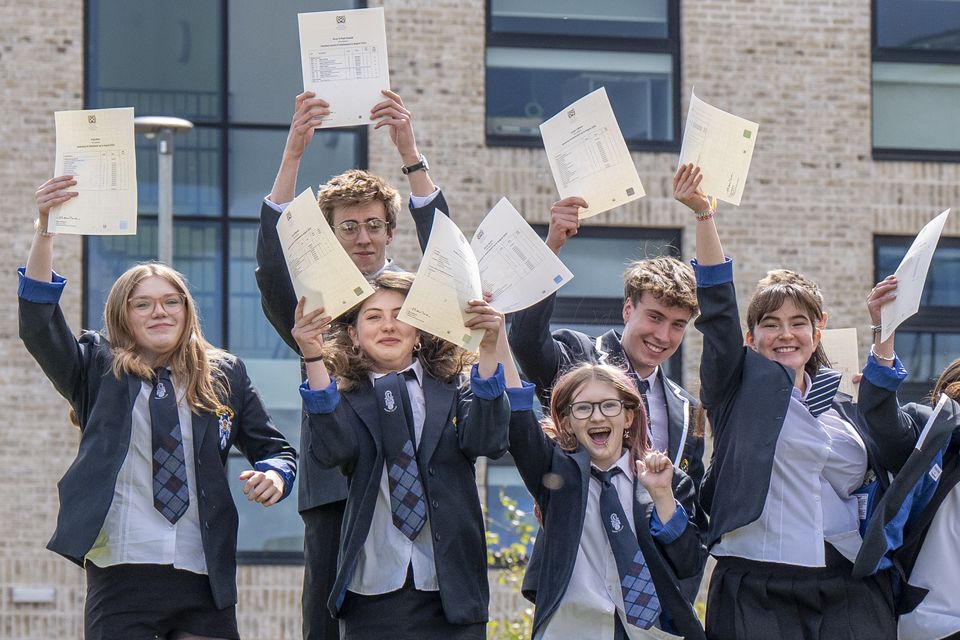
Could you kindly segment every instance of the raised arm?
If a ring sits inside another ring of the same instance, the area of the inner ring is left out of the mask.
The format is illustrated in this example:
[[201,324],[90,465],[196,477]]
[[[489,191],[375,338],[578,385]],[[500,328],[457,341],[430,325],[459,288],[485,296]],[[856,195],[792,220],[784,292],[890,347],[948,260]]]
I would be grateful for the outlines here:
[[[393,91],[383,90],[384,100],[374,106],[371,111],[371,118],[376,121],[375,130],[385,126],[389,128],[390,138],[397,150],[403,167],[410,167],[418,164],[421,160],[421,155],[416,142],[413,124],[413,115],[405,106],[401,97]],[[423,198],[435,193],[437,189],[431,178],[428,170],[424,168],[406,173],[413,198]]]
[[270,193],[266,199],[278,205],[283,205],[292,201],[296,195],[296,184],[301,160],[317,128],[321,127],[323,118],[330,114],[329,103],[317,97],[313,92],[306,91],[296,96],[294,113],[277,175]]

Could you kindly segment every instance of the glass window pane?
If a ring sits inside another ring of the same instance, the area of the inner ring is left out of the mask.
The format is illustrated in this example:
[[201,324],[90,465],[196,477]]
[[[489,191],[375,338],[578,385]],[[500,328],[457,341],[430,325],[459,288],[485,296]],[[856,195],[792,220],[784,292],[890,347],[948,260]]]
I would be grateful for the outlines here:
[[491,19],[490,28],[492,32],[612,37],[623,38],[667,38],[667,0],[600,0],[586,4],[577,0],[491,0]]
[[[173,204],[174,214],[220,216],[222,204],[221,152],[222,136],[218,129],[198,127],[190,131],[175,135],[173,143],[173,179],[174,183]],[[158,154],[156,140],[149,140],[145,136],[137,135],[137,158],[138,204],[140,213],[158,213]]]
[[896,351],[908,373],[907,382],[923,383],[931,385],[937,379],[945,367],[960,355],[960,333],[934,333],[903,331],[898,331],[896,335]]
[[539,125],[576,100],[601,87],[605,87],[625,139],[629,141],[668,141],[673,139],[673,62],[670,54],[511,48],[488,48],[486,63],[487,113],[486,133],[491,136],[521,136],[539,139]]
[[[201,317],[201,325],[205,338],[214,345],[222,345],[221,320],[221,249],[217,224],[179,221],[174,224],[174,267],[186,277]],[[155,258],[157,250],[156,219],[138,221],[138,234],[134,236],[91,236],[87,238],[85,290],[87,315],[84,326],[98,328],[103,326],[102,314],[107,295],[115,280],[135,263]]]
[[494,551],[518,544],[526,547],[528,556],[532,548],[532,539],[525,545],[522,540],[523,534],[535,535],[538,527],[533,512],[534,502],[532,497],[527,491],[514,465],[487,464],[487,530],[498,537],[497,541],[489,545],[490,550]]
[[[236,480],[239,473],[252,467],[234,448],[229,458],[227,471],[232,493],[239,512],[240,521],[238,539],[238,551],[303,551],[303,525],[298,513],[296,489],[285,500],[266,511],[261,505],[248,501],[242,493],[242,483]],[[300,399],[298,389],[300,381],[299,360],[276,360],[247,357],[233,348],[234,353],[243,357],[250,378],[254,386],[258,390],[275,425],[284,435],[290,444],[300,451]]]
[[905,48],[923,50],[960,51],[960,3],[955,0],[876,0],[877,43],[878,47]]
[[[942,239],[935,253],[929,269],[921,300],[921,306],[960,306],[960,287],[955,286],[960,280],[960,246]],[[912,241],[903,239],[902,244],[884,244],[879,247],[877,269],[878,275],[882,277],[894,273]],[[900,333],[897,334],[898,350]]]
[[230,252],[228,312],[229,324],[229,347],[232,352],[245,358],[278,359],[295,359],[298,355],[282,340],[266,318],[262,309],[260,294],[255,281],[257,224],[235,224],[230,229]]
[[[622,275],[628,262],[635,260],[662,255],[676,255],[676,249],[670,246],[673,236],[665,236],[661,239],[640,239],[636,237],[594,237],[576,236],[568,241],[564,247],[562,255],[563,262],[576,277],[558,291],[558,297],[608,297],[623,301],[623,282]],[[624,229],[624,235],[629,233],[630,229]]]
[[[229,166],[230,178],[230,199],[229,212],[231,216],[259,218],[262,200],[269,193],[279,166],[287,134],[285,130],[267,130],[233,129],[230,134]],[[359,165],[359,133],[355,130],[329,130],[316,133],[302,161],[298,177],[297,194],[310,185],[316,193],[318,185],[324,183],[331,177]]]
[[293,111],[294,97],[303,90],[300,56],[297,13],[310,12],[357,8],[358,2],[349,0],[273,0],[267,2],[231,1],[229,5],[229,113],[231,122],[289,124]]
[[221,76],[222,72],[220,26],[220,3],[211,1],[173,0],[158,2],[151,0],[90,0],[87,4],[90,28],[88,43],[88,79],[90,89],[86,97],[90,107],[133,106],[137,115],[176,116],[196,121],[211,121],[221,118]]
[[873,146],[879,148],[960,151],[960,127],[942,125],[956,121],[956,105],[960,103],[960,65],[892,63],[873,63]]

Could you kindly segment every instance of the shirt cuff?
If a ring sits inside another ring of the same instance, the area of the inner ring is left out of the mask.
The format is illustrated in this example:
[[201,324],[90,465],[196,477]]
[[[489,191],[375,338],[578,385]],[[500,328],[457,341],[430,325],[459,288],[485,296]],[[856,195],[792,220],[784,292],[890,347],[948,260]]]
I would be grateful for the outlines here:
[[279,204],[274,202],[265,197],[264,201],[266,205],[278,213],[283,213],[285,209],[289,206],[290,202]]
[[672,517],[664,524],[660,520],[655,507],[652,513],[650,525],[651,535],[659,542],[663,544],[669,544],[676,540],[686,529],[689,519],[684,509],[680,503],[676,501],[676,509]]
[[694,270],[698,287],[710,287],[733,282],[733,260],[726,256],[724,262],[714,265],[699,265],[696,259],[690,260]]
[[254,465],[255,470],[264,473],[271,470],[275,471],[283,478],[284,484],[283,494],[280,500],[286,498],[291,492],[295,477],[295,473],[292,463],[287,460],[279,458],[274,458],[256,462]]
[[507,388],[506,393],[510,402],[511,410],[515,412],[532,410],[535,392],[535,385],[526,381],[521,381],[523,387],[517,388]]
[[503,365],[498,362],[496,372],[490,378],[481,378],[479,375],[479,368],[477,364],[474,364],[471,371],[471,390],[476,397],[486,400],[494,400],[501,396],[505,391],[506,384],[504,376]]
[[26,301],[44,304],[58,304],[67,280],[55,272],[51,272],[51,280],[46,282],[30,279],[25,274],[25,267],[21,267],[17,270],[19,278],[18,296]]
[[333,412],[336,408],[340,399],[340,395],[335,380],[331,380],[331,384],[324,389],[314,390],[310,389],[307,381],[303,382],[299,388],[300,393],[303,403],[305,412],[311,414],[328,414]]
[[863,375],[869,382],[875,386],[892,392],[896,392],[900,385],[907,377],[908,373],[901,361],[896,355],[892,366],[886,366],[880,365],[876,358],[871,354],[867,357],[867,362],[863,370]]
[[415,209],[425,207],[435,200],[435,199],[440,192],[440,188],[438,186],[432,193],[425,196],[416,196],[410,193],[409,205],[411,209]]

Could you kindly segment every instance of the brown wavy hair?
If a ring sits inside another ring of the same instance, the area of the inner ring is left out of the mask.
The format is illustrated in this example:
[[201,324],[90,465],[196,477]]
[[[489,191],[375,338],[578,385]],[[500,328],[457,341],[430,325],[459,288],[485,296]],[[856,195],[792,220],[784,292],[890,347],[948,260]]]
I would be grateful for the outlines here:
[[932,404],[936,402],[942,393],[946,394],[953,400],[960,402],[960,359],[957,359],[948,364],[938,378],[929,399]]
[[[113,356],[112,372],[119,379],[125,374],[148,380],[153,379],[155,367],[165,366],[170,368],[174,376],[185,383],[184,399],[194,412],[216,412],[229,394],[228,382],[216,366],[227,358],[228,354],[207,342],[202,334],[196,305],[182,274],[162,263],[151,262],[137,265],[127,270],[111,287],[104,310],[104,321]],[[129,327],[129,299],[138,285],[149,277],[161,277],[184,296],[184,329],[174,348],[151,365],[142,358]]]
[[[806,315],[811,322],[812,331],[816,332],[820,325],[823,316],[822,295],[808,287],[793,281],[773,283],[756,289],[750,302],[747,312],[747,321],[748,331],[753,334],[758,323],[764,316],[777,310],[789,299]],[[818,342],[817,346],[804,366],[805,372],[813,379],[821,366],[829,366],[830,362],[823,349],[822,344]]]
[[693,271],[690,265],[670,256],[663,256],[631,262],[623,274],[624,286],[624,298],[630,300],[634,305],[638,304],[644,292],[648,292],[661,303],[667,306],[685,309],[690,312],[692,318],[700,313],[696,293],[696,283]]
[[335,207],[363,205],[373,202],[381,202],[384,206],[388,234],[393,234],[401,207],[401,199],[398,191],[378,176],[363,170],[353,169],[334,177],[319,188],[317,198],[318,204],[328,223],[333,225]]
[[[373,370],[373,362],[361,349],[355,348],[347,327],[356,328],[361,311],[371,298],[367,299],[338,320],[336,330],[325,340],[324,361],[331,374],[336,377],[338,388],[343,391],[351,391],[369,383],[369,372]],[[418,332],[420,349],[414,349],[414,355],[420,360],[425,372],[435,379],[447,382],[453,381],[477,360],[477,356],[454,344],[430,334]],[[396,291],[406,296],[412,285],[415,276],[409,273],[385,271],[371,283],[376,290]]]
[[634,419],[624,430],[624,443],[631,453],[633,460],[642,459],[650,449],[647,415],[641,398],[635,386],[630,379],[622,370],[610,365],[584,363],[564,373],[557,381],[552,390],[549,411],[550,415],[543,418],[541,425],[544,432],[558,443],[560,447],[566,451],[575,451],[580,445],[570,425],[568,409],[577,393],[587,384],[594,380],[612,387],[620,400],[624,401],[625,408],[634,411]]

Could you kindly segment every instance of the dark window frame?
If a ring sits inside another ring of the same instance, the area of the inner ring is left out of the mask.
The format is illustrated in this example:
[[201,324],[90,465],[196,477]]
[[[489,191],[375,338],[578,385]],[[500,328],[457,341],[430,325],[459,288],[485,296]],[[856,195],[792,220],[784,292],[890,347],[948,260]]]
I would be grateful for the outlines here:
[[[486,68],[486,52],[491,47],[507,47],[546,50],[552,49],[664,54],[670,54],[672,58],[673,88],[672,94],[673,118],[673,139],[668,141],[637,141],[625,140],[628,148],[632,151],[661,152],[679,152],[681,143],[681,53],[680,2],[673,0],[667,0],[667,36],[663,38],[631,38],[586,36],[571,38],[566,36],[537,33],[500,33],[492,30],[492,0],[485,0],[485,23],[484,68]],[[537,136],[530,137],[526,136],[490,135],[486,129],[486,106],[485,102],[483,124],[486,147],[517,147],[542,148],[542,139]]]
[[923,50],[900,47],[880,47],[878,35],[878,0],[871,0],[871,137],[872,159],[876,161],[907,161],[960,162],[960,150],[939,150],[879,147],[874,144],[873,112],[873,64],[878,62],[922,64],[954,64],[960,66],[960,51],[954,52],[939,50]]

